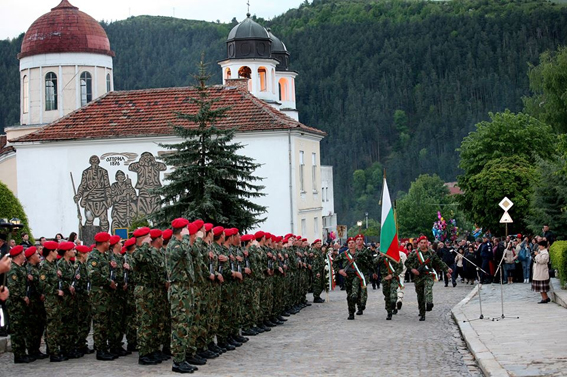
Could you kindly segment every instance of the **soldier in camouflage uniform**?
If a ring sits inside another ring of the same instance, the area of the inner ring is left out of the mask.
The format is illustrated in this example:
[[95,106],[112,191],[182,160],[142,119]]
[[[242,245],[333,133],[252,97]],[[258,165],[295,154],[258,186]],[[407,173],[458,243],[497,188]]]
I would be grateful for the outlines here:
[[313,291],[314,303],[323,303],[326,301],[320,297],[323,290],[326,283],[325,278],[325,267],[326,263],[325,256],[321,249],[322,243],[320,239],[318,239],[313,242],[313,246],[312,250],[313,254],[313,267],[312,271],[313,275]]
[[165,249],[163,245],[164,241],[161,230],[157,229],[152,229],[150,233],[152,249],[152,255],[156,281],[156,305],[154,309],[156,311],[158,330],[155,346],[162,357],[163,360],[168,360],[171,355],[170,345],[171,341],[171,335],[170,331],[171,325],[171,321],[169,308],[167,276],[165,266],[166,257],[165,253]]
[[27,268],[27,277],[29,304],[28,325],[27,338],[26,343],[28,347],[28,354],[38,359],[43,359],[49,356],[40,351],[41,339],[45,329],[45,323],[46,315],[43,300],[46,298],[40,294],[39,283],[40,274],[39,273],[40,260],[39,253],[34,245],[25,250],[25,255],[27,259],[26,270]]
[[427,237],[423,236],[418,238],[418,249],[413,253],[408,256],[405,265],[411,271],[414,276],[414,282],[418,300],[420,321],[425,321],[425,311],[431,311],[433,307],[433,295],[432,290],[434,282],[437,276],[435,270],[441,270],[450,276],[453,270],[445,264],[433,250],[429,249]]
[[27,294],[27,271],[24,265],[26,258],[25,258],[23,246],[19,245],[12,248],[9,253],[12,258],[11,270],[7,272],[6,285],[10,293],[7,303],[8,313],[10,320],[10,333],[12,348],[14,355],[14,363],[27,363],[37,360],[32,356],[26,355],[26,342],[28,329],[27,325],[30,300]]
[[59,278],[57,274],[56,251],[58,246],[57,242],[51,241],[45,241],[42,253],[44,260],[40,266],[39,288],[41,293],[45,298],[44,302],[46,314],[46,332],[45,336],[50,358],[50,362],[59,362],[68,360],[67,356],[63,355],[60,348],[61,344],[61,336],[62,328],[60,323],[62,300],[64,293],[59,287]]
[[[373,265],[372,260],[372,251],[364,246],[364,237],[362,234],[358,234],[355,238],[356,248],[357,249],[356,254],[358,255],[357,259],[359,267],[364,275],[366,282],[370,282],[370,276],[372,273],[372,269]],[[360,298],[360,302],[359,309],[356,314],[361,316],[366,307],[368,296],[367,285],[361,287]]]
[[253,329],[255,324],[255,319],[257,315],[258,309],[256,306],[254,296],[255,298],[256,283],[255,285],[252,269],[250,251],[251,242],[255,237],[252,235],[245,235],[241,237],[241,242],[243,245],[242,253],[243,263],[242,261],[243,269],[243,281],[242,288],[244,295],[243,304],[244,306],[242,331],[242,335],[247,336],[254,336],[259,333]]
[[75,256],[75,244],[72,242],[60,242],[58,248],[58,252],[61,257],[57,263],[60,289],[64,292],[62,299],[62,304],[60,321],[65,327],[62,333],[61,342],[62,352],[69,358],[79,358],[84,355],[76,349],[78,332],[77,323],[77,318],[76,314],[78,310],[76,297],[75,284],[78,272],[73,261]]
[[97,360],[106,361],[114,360],[118,355],[109,352],[109,348],[110,332],[112,328],[110,315],[112,308],[112,294],[117,288],[116,282],[112,279],[111,272],[111,268],[117,268],[117,262],[111,261],[109,256],[110,240],[110,234],[102,232],[95,235],[95,248],[90,254],[87,263],[87,272],[91,287],[90,293],[92,318],[93,322],[93,337]]
[[78,309],[76,314],[77,320],[77,335],[76,346],[78,350],[84,354],[89,354],[95,352],[88,348],[87,339],[90,330],[92,317],[91,314],[91,304],[89,298],[89,287],[87,267],[87,260],[91,249],[87,246],[79,245],[75,247],[77,251],[76,262],[78,270],[78,276],[75,282],[75,294]]
[[116,283],[116,289],[111,294],[110,313],[110,320],[111,328],[109,332],[109,343],[110,353],[120,356],[125,356],[132,353],[126,350],[122,347],[122,342],[125,330],[125,310],[127,295],[127,287],[124,280],[124,267],[123,258],[121,253],[122,247],[121,236],[115,235],[110,237],[110,249],[108,253],[110,261],[116,264],[115,268],[111,267],[110,271],[112,280]]
[[126,338],[128,343],[127,350],[133,352],[138,350],[137,341],[137,327],[136,304],[134,292],[136,284],[136,276],[133,270],[133,266],[131,263],[133,253],[136,247],[136,238],[132,237],[124,242],[125,253],[123,254],[124,266],[125,282],[127,286],[126,295],[125,324],[125,330]]
[[[347,299],[349,315],[348,320],[354,320],[354,315],[357,305],[360,312],[361,309],[361,293],[362,287],[366,285],[364,276],[358,264],[359,260],[354,238],[350,237],[347,241],[348,249],[337,257],[333,262],[334,267],[345,279],[345,284],[347,295]],[[346,267],[341,269],[341,265]]]
[[380,270],[380,274],[382,278],[382,288],[385,304],[385,308],[387,312],[387,320],[391,320],[393,312],[394,312],[397,299],[397,290],[399,282],[399,276],[403,269],[402,264],[387,257],[385,254],[379,253],[377,257],[374,259],[374,263]]
[[195,274],[191,250],[191,245],[195,239],[198,228],[185,219],[179,218],[172,221],[173,237],[169,243],[166,251],[167,255],[165,263],[167,274],[167,280],[169,284],[168,293],[170,302],[171,322],[171,349],[173,356],[173,362],[172,371],[180,373],[191,373],[199,368],[190,365],[195,357],[196,348],[190,345],[192,323],[195,312],[192,291],[192,286],[195,281]]

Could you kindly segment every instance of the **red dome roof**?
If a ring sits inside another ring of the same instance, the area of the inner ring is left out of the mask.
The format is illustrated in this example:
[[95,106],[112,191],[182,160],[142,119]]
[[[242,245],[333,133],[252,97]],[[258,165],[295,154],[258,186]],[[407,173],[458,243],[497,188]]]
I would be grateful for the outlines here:
[[110,50],[110,43],[106,33],[100,24],[93,18],[72,5],[66,0],[62,0],[60,4],[56,7],[36,20],[29,28],[24,37],[21,48],[21,53],[17,55],[19,59],[29,56],[50,53],[79,52],[86,52],[102,54],[110,56],[114,56],[114,52]]

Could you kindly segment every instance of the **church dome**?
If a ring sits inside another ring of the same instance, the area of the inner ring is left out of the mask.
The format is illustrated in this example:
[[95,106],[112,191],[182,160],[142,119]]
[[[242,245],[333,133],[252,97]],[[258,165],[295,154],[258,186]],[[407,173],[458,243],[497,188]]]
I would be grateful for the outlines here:
[[272,53],[287,53],[288,51],[284,43],[277,37],[271,32],[271,29],[267,29],[269,37],[271,41],[271,49]]
[[272,34],[271,29],[267,29],[271,42],[271,57],[279,62],[276,67],[276,71],[285,71],[289,70],[289,53],[284,43],[278,38]]
[[249,14],[247,14],[247,18],[232,29],[229,34],[227,40],[227,57],[230,59],[253,59],[257,58],[264,59],[270,59],[271,55],[271,41],[266,29],[251,19]]
[[254,21],[250,18],[250,14],[247,14],[247,18],[232,29],[228,35],[227,42],[234,40],[253,39],[270,39],[267,30],[262,26]]
[[114,56],[114,52],[110,50],[110,43],[106,33],[100,24],[93,18],[72,5],[66,0],[62,0],[59,5],[36,20],[27,31],[22,42],[21,51],[18,55],[19,59],[30,56],[51,53],[81,52],[92,53]]

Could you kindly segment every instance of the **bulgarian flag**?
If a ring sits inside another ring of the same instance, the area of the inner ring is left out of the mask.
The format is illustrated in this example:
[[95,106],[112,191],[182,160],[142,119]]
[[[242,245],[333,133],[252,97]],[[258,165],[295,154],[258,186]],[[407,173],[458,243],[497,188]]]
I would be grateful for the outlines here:
[[385,176],[384,178],[382,200],[381,223],[380,246],[380,252],[397,262],[401,261],[400,259],[397,230],[395,221],[394,210],[392,205],[386,180]]

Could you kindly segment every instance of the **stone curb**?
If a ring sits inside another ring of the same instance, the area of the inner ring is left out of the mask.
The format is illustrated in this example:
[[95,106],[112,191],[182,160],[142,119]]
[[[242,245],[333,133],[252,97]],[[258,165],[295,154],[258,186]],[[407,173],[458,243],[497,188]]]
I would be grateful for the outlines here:
[[453,307],[451,311],[454,319],[457,324],[464,339],[469,349],[486,377],[509,377],[508,373],[496,359],[492,353],[485,345],[480,338],[478,334],[471,325],[467,318],[462,311],[462,307],[468,303],[478,292],[478,284],[463,300]]
[[552,278],[551,280],[550,278],[550,285],[551,287],[550,296],[553,302],[565,308],[567,308],[567,290],[565,290],[561,289],[561,285],[558,279],[556,279]]
[[0,354],[8,351],[8,337],[0,337]]

